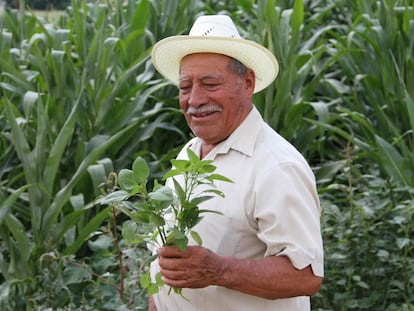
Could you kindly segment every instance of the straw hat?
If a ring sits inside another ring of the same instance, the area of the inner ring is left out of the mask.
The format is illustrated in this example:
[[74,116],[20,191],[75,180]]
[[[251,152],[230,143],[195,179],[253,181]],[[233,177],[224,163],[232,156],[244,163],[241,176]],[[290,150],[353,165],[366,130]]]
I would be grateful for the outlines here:
[[191,29],[189,35],[180,35],[165,38],[155,44],[151,55],[153,64],[158,71],[166,78],[178,85],[180,63],[182,58],[187,55],[197,53],[214,53],[226,55],[236,59],[255,72],[256,80],[255,88],[254,92],[256,93],[267,87],[277,76],[279,69],[278,63],[274,55],[266,48],[252,41],[241,38],[231,18],[225,15],[207,15],[198,17]]

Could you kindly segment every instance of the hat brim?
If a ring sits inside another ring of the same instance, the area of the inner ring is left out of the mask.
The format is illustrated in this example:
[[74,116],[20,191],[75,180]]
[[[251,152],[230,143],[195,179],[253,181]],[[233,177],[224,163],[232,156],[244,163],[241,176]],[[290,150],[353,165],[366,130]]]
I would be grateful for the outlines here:
[[186,36],[184,35],[165,38],[154,45],[151,56],[154,67],[166,78],[178,85],[180,62],[184,56],[197,53],[214,53],[226,55],[236,59],[255,72],[256,77],[256,81],[254,93],[261,91],[274,81],[279,71],[279,66],[277,61],[273,54],[267,49],[260,45],[252,41],[238,38],[205,36]]

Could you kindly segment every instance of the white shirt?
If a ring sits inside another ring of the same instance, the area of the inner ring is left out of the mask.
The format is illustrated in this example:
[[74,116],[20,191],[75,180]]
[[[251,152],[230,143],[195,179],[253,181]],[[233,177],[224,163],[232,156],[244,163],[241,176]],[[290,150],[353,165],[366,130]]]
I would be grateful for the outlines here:
[[[240,258],[257,259],[269,256],[287,256],[296,268],[303,269],[310,264],[316,276],[323,276],[323,246],[320,228],[320,210],[314,175],[302,155],[289,143],[264,122],[255,106],[242,124],[233,132],[229,138],[216,146],[204,159],[211,159],[216,167],[216,172],[231,179],[234,183],[216,182],[219,189],[226,194],[224,198],[217,197],[203,203],[202,208],[220,211],[223,215],[212,213],[203,214],[204,218],[194,229],[201,236],[204,246],[220,255]],[[201,289],[184,289],[183,293],[189,301],[174,293],[168,294],[169,286],[164,286],[154,298],[158,311],[241,311],[266,310],[297,311],[310,310],[310,297],[298,297],[286,299],[270,300],[249,295],[221,287],[211,286]],[[201,143],[200,138],[193,138],[183,149],[177,158],[186,158],[186,148],[190,148],[200,155]],[[158,270],[158,262],[154,261],[151,268],[153,276]]]

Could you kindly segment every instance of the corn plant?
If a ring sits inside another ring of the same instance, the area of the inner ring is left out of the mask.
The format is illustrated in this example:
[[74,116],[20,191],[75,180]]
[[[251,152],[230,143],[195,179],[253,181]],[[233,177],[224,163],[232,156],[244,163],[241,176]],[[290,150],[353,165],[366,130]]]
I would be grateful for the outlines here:
[[[240,9],[231,12],[248,38],[261,42],[274,52],[280,63],[281,71],[275,83],[255,97],[255,102],[267,121],[301,150],[315,168],[322,200],[325,204],[323,222],[326,245],[327,277],[320,294],[313,299],[313,306],[319,310],[370,308],[385,310],[412,309],[413,303],[411,297],[413,287],[411,263],[413,245],[408,236],[413,233],[412,219],[413,157],[412,141],[413,127],[413,59],[413,10],[411,1],[293,1],[268,1],[240,2]],[[393,268],[365,269],[377,261],[384,264],[389,259]],[[385,285],[378,281],[385,276],[392,283]],[[389,221],[380,221],[381,217],[374,214],[388,216]],[[372,235],[374,228],[380,229],[377,237]],[[385,251],[387,243],[397,247]],[[351,228],[341,233],[342,226]],[[399,287],[401,295],[396,295]],[[339,230],[335,235],[334,228]]]
[[[356,21],[344,30],[334,34],[332,53],[341,54],[341,58],[337,58],[338,75],[332,75],[327,79],[322,80],[323,87],[337,96],[339,100],[335,108],[329,116],[330,121],[322,121],[325,125],[330,122],[335,125],[325,127],[346,141],[350,141],[364,152],[363,156],[378,163],[381,167],[383,173],[390,177],[394,183],[407,187],[414,187],[413,162],[414,93],[410,85],[414,82],[412,57],[414,41],[412,21],[414,16],[413,9],[409,6],[407,1],[382,1],[371,5],[365,4],[352,18]],[[346,119],[347,127],[339,128],[338,123],[345,123],[339,119]]]
[[[36,16],[22,0],[18,11],[7,10],[0,17],[0,309],[5,310],[60,308],[79,308],[95,301],[104,309],[133,308],[145,311],[145,293],[140,292],[135,277],[123,280],[132,287],[136,299],[121,301],[116,299],[120,268],[133,269],[143,264],[149,255],[143,249],[129,250],[126,267],[119,267],[114,242],[113,211],[94,202],[107,175],[129,166],[138,155],[148,159],[152,178],[160,178],[169,168],[170,161],[190,135],[177,103],[177,90],[155,72],[148,57],[153,42],[167,36],[187,33],[197,15],[224,13],[231,15],[243,36],[263,44],[276,54],[280,64],[280,76],[267,90],[255,95],[254,102],[268,122],[302,151],[315,170],[324,212],[322,216],[326,254],[326,279],[319,294],[313,298],[313,310],[340,309],[413,310],[413,248],[412,237],[413,160],[413,21],[412,0],[369,0],[365,1],[335,0],[304,1],[278,0],[175,1],[165,0],[89,1],[76,0],[52,23],[41,16]],[[39,284],[51,284],[42,289]]]
[[[319,164],[320,190],[323,200],[329,197],[323,219],[325,227],[327,269],[331,276],[314,302],[318,310],[343,309],[413,310],[412,290],[412,255],[413,245],[410,236],[413,232],[412,219],[413,171],[413,91],[409,86],[413,80],[413,64],[412,59],[414,39],[412,29],[414,12],[408,1],[368,1],[354,6],[351,10],[340,5],[335,8],[347,12],[343,26],[331,34],[329,53],[336,59],[330,74],[320,80],[321,90],[327,98],[334,98],[325,119],[309,121],[327,131],[325,148],[331,148],[327,164]],[[330,295],[331,289],[335,289],[336,294]],[[383,284],[379,279],[388,279]],[[335,192],[335,200],[330,196]]]
[[[159,166],[174,155],[174,148],[185,136],[179,128],[174,126],[178,109],[166,107],[150,98],[154,92],[164,87],[165,83],[153,78],[154,73],[148,61],[149,47],[153,39],[145,29],[152,9],[148,1],[129,2],[128,13],[123,12],[125,7],[95,6],[74,0],[67,14],[59,22],[59,27],[46,23],[29,11],[9,11],[4,15],[1,36],[0,65],[1,69],[0,88],[1,96],[2,148],[0,237],[2,241],[1,262],[1,288],[2,306],[19,309],[27,303],[24,298],[29,296],[36,288],[37,277],[42,269],[38,259],[51,252],[58,253],[56,257],[73,255],[85,248],[85,240],[107,220],[111,209],[93,205],[97,185],[92,185],[86,168],[107,156],[115,157],[121,167],[133,157],[133,153],[145,148],[158,129],[175,131],[176,140],[157,139],[160,149],[148,151]],[[21,296],[21,305],[10,304],[17,296]],[[167,150],[164,161],[162,150]],[[168,148],[170,142],[174,147]]]

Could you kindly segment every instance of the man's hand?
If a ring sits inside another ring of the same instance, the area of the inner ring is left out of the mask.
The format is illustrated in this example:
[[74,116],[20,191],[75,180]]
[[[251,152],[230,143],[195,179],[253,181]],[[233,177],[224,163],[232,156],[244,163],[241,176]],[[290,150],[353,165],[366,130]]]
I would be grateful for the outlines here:
[[173,246],[167,246],[158,249],[160,271],[163,277],[163,280],[167,285],[178,288],[203,288],[212,285],[217,285],[220,278],[223,267],[223,262],[220,257],[207,248],[196,246],[188,246],[185,251],[181,251],[177,248]]
[[320,288],[323,278],[314,275],[310,265],[300,270],[294,267],[289,259],[284,256],[271,256],[256,260],[246,259],[239,259],[231,257],[221,257],[205,247],[191,246],[187,247],[186,251],[181,251],[174,246],[158,248],[160,271],[166,284],[178,288],[203,288],[212,285],[221,286],[252,295],[268,299],[274,299],[313,295]]

